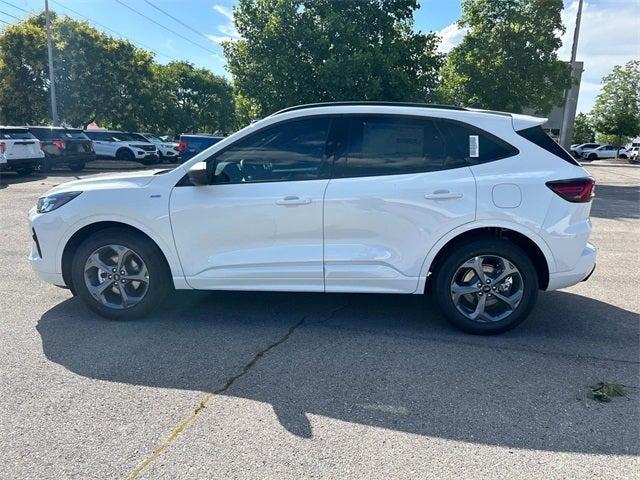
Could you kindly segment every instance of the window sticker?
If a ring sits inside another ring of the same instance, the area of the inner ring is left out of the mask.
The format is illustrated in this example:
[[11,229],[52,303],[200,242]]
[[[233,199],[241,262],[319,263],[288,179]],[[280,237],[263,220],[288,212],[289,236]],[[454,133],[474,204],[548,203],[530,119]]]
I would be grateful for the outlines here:
[[479,136],[477,135],[469,135],[469,157],[474,158],[478,158],[479,156]]

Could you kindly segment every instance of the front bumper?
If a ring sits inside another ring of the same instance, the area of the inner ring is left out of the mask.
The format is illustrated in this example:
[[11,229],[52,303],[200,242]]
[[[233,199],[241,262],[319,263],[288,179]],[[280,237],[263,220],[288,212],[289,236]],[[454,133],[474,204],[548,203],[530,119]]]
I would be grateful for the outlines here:
[[567,287],[574,285],[588,279],[595,269],[597,255],[595,246],[589,243],[587,243],[580,256],[576,265],[573,269],[568,271],[551,273],[549,277],[549,283],[547,289],[549,291]]
[[65,286],[65,284],[60,266],[56,260],[57,256],[56,250],[59,239],[60,226],[63,221],[60,217],[53,212],[45,214],[38,214],[34,206],[28,213],[30,234],[32,239],[31,244],[31,248],[28,259],[32,268],[39,278],[46,282],[59,286]]

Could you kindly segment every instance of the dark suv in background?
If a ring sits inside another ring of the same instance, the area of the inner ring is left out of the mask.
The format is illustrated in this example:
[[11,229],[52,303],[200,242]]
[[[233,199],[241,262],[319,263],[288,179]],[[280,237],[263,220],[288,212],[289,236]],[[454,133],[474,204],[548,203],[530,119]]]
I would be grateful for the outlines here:
[[180,141],[178,146],[178,150],[180,157],[180,163],[183,163],[204,150],[224,139],[225,137],[205,134],[182,134],[180,137]]
[[92,141],[85,135],[81,129],[77,129],[61,127],[37,126],[28,127],[30,133],[40,140],[42,149],[45,155],[41,163],[40,170],[44,172],[49,172],[52,168],[60,166],[66,166],[73,171],[80,171],[84,168],[86,163],[95,160],[96,156],[93,146]]

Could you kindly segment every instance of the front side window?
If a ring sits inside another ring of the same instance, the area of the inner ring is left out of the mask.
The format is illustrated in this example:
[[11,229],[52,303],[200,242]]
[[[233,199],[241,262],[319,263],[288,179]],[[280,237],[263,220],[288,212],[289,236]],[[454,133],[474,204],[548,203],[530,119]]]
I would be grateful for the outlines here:
[[310,180],[328,177],[326,150],[327,137],[331,120],[325,116],[291,121],[268,127],[240,140],[208,161],[207,166],[212,183],[218,184]]

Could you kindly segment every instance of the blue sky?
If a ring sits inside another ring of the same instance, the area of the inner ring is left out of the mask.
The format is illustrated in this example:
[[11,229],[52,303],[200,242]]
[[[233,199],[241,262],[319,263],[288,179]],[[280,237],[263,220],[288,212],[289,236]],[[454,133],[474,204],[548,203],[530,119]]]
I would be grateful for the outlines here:
[[[220,74],[226,74],[224,67],[225,63],[219,41],[225,38],[233,38],[237,35],[231,20],[231,13],[235,0],[49,0],[51,9],[81,19],[81,15],[90,18],[95,27],[113,35],[114,31],[140,45],[157,52],[156,60],[164,64],[173,59],[185,59]],[[639,0],[586,0],[584,10],[578,59],[586,62],[578,109],[588,112],[599,89],[600,79],[616,64],[624,63],[631,58],[640,58],[640,15],[638,11]],[[443,38],[442,50],[446,51],[459,42],[465,34],[455,25],[460,13],[460,2],[456,0],[422,0],[420,9],[415,14],[415,30],[439,32]],[[0,21],[13,22],[27,15],[23,10],[36,11],[43,8],[45,0],[5,0],[17,8],[0,1]],[[568,58],[570,38],[573,30],[577,0],[565,0],[564,20],[567,27],[566,41],[560,53],[561,58]],[[140,12],[175,32],[170,32],[126,8],[119,1]],[[197,32],[190,30],[151,6],[151,3],[190,26]],[[62,8],[67,7],[78,13]]]

